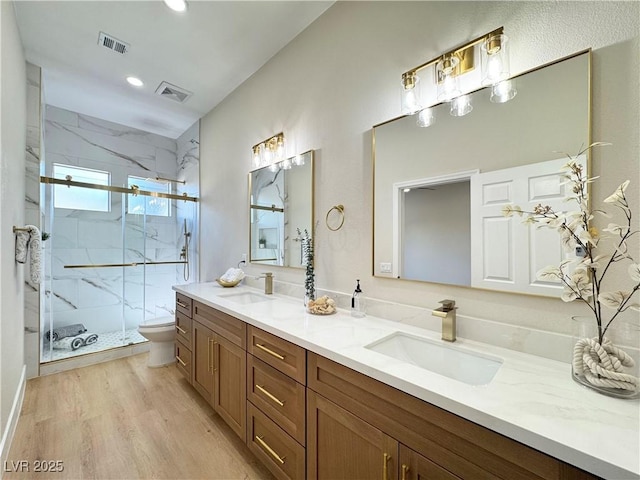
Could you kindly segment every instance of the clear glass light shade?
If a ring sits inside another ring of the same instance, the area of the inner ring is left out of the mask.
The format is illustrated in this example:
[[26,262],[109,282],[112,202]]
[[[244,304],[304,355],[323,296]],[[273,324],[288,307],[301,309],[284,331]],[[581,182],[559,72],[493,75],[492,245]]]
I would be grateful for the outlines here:
[[417,124],[420,127],[428,127],[434,124],[436,120],[434,111],[432,107],[429,107],[422,110],[418,113]]
[[284,170],[288,170],[292,168],[292,163],[291,159],[286,159],[281,162],[281,168]]
[[517,91],[514,80],[505,80],[492,86],[491,89],[490,101],[493,103],[503,103],[507,102],[515,97],[517,93]]
[[267,145],[265,145],[265,148],[261,150],[263,151],[262,160],[262,164],[265,165],[270,165],[274,160],[274,151]]
[[303,156],[299,154],[297,154],[294,158],[293,163],[297,166],[301,166],[305,164],[305,161]]
[[450,115],[458,117],[464,116],[471,112],[473,108],[469,95],[463,95],[456,98],[451,101]]
[[421,109],[420,88],[420,78],[414,74],[413,75],[405,76],[402,81],[401,92],[401,112],[405,115],[413,115]]
[[437,97],[440,102],[448,102],[460,95],[459,79],[456,73],[455,69],[459,62],[459,60],[455,57],[446,57],[437,62],[436,67],[437,78],[438,82],[437,87]]
[[281,137],[277,140],[275,156],[276,161],[282,160],[286,157],[286,153],[285,142],[284,137]]
[[280,168],[279,164],[275,163],[273,163],[268,167],[269,171],[276,173],[274,172],[278,172],[279,168]]
[[510,77],[510,66],[508,48],[508,37],[503,34],[489,36],[481,45],[482,85],[492,85],[497,83]]
[[261,165],[261,158],[260,151],[258,147],[256,147],[253,151],[253,165],[255,168],[259,168]]

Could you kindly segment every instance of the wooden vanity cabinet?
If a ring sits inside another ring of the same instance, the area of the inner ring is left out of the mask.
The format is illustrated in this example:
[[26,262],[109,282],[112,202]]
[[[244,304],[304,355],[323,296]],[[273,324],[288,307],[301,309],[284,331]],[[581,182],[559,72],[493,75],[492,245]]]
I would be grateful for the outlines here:
[[192,385],[213,407],[214,370],[213,343],[215,339],[215,335],[212,330],[206,327],[197,321],[192,322],[192,342],[193,346],[192,377]]
[[246,324],[238,319],[198,302],[193,302],[193,314],[191,334],[192,352],[192,385],[244,442],[246,435]]
[[175,319],[176,323],[176,334],[175,349],[176,367],[191,384],[192,382],[192,371],[191,322],[191,311],[192,302],[190,298],[178,293],[177,292],[176,297]]
[[454,475],[420,454],[410,449],[404,445],[400,444],[399,449],[399,468],[400,480],[460,480],[460,477]]
[[246,428],[246,389],[245,385],[246,373],[246,351],[221,335],[216,335],[214,339],[214,387],[213,406],[215,411],[219,414],[241,439],[245,442]]
[[398,457],[399,445],[395,439],[332,402],[310,390],[307,399],[308,409],[307,438],[307,479],[324,480],[379,479],[398,480]]
[[[353,461],[368,461],[381,453],[378,447],[368,446],[354,433],[348,433],[359,448],[346,448],[342,441],[330,440],[327,430],[336,432],[337,438],[356,428],[354,417],[363,423],[357,424],[362,438],[377,438],[375,431],[379,431],[403,444],[404,459],[408,453],[404,447],[422,457],[415,457],[413,470],[409,460],[404,461],[415,475],[407,478],[410,473],[405,470],[405,479],[412,478],[429,470],[438,472],[434,478],[442,478],[526,480],[545,479],[563,480],[594,479],[590,474],[499,434],[318,355],[308,351],[308,417],[307,430],[308,478],[330,478],[323,473],[337,459],[344,462],[345,451],[354,451],[362,458]],[[388,469],[388,478],[402,478],[401,465],[393,460],[393,472]],[[340,475],[338,470],[331,470],[332,479],[355,478]],[[338,407],[351,415],[336,414]],[[435,464],[435,469],[425,461]],[[379,445],[379,441],[368,440]]]
[[282,480],[295,480],[305,478],[305,450],[306,436],[305,432],[306,408],[306,350],[288,341],[249,325],[247,329],[247,429],[247,445],[263,462],[276,477]]
[[[386,480],[490,480],[594,480],[595,476],[337,363],[217,310],[178,294],[176,304],[181,326],[191,323],[190,335],[186,336],[179,331],[176,340],[177,367],[276,477],[282,480],[312,479],[343,480],[379,478]],[[190,352],[191,362],[186,361]]]

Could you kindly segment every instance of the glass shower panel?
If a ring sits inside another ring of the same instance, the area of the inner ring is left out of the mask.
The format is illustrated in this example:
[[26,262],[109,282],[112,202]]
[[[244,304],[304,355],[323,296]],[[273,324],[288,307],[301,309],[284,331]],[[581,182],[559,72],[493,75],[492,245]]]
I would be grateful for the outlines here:
[[[46,312],[44,317],[41,362],[53,361],[145,341],[137,332],[137,326],[144,317],[144,260],[135,255],[139,244],[144,245],[144,215],[129,218],[125,215],[126,195],[97,188],[61,185],[47,185],[46,192],[49,207],[46,222],[51,236],[46,246]],[[105,205],[105,198],[107,208],[87,208],[92,205]]]

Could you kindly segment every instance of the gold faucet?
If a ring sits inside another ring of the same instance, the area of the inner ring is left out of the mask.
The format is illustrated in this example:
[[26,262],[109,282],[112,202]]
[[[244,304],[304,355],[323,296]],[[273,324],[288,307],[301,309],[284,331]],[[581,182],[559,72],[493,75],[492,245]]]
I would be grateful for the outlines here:
[[256,277],[259,278],[264,278],[265,280],[265,291],[264,293],[268,295],[273,294],[273,273],[271,272],[264,272],[262,276]]
[[439,302],[442,306],[432,311],[432,315],[442,318],[442,340],[452,342],[456,341],[456,309],[454,300],[445,299]]

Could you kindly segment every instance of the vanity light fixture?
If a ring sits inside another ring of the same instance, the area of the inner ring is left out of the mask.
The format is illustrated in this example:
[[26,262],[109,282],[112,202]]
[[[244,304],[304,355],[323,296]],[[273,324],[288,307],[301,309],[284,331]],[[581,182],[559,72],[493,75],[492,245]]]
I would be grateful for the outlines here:
[[402,74],[401,108],[403,115],[412,115],[419,112],[417,124],[424,127],[429,126],[435,122],[434,113],[429,111],[430,105],[421,105],[420,79],[417,73],[429,67],[434,67],[435,81],[437,88],[437,102],[452,102],[450,113],[455,116],[467,115],[472,109],[471,100],[467,98],[456,101],[463,93],[460,86],[459,77],[473,71],[475,67],[475,60],[476,46],[480,45],[479,53],[482,68],[479,83],[488,86],[492,86],[491,101],[495,103],[503,103],[513,98],[517,94],[513,82],[498,86],[510,77],[509,65],[508,38],[503,31],[503,26],[479,37],[453,50],[447,52]]
[[508,49],[508,37],[502,33],[499,34],[489,35],[481,45],[482,56],[481,54],[482,70],[482,85],[493,85],[503,80],[507,79],[510,75],[510,71]]
[[435,123],[436,119],[433,107],[428,107],[421,110],[418,114],[417,125],[421,127],[428,127]]
[[284,134],[281,132],[257,144],[252,147],[253,164],[254,168],[259,168],[272,165],[285,159],[286,157],[286,146]]
[[511,79],[507,79],[500,82],[496,84],[492,85],[491,90],[490,101],[493,103],[504,103],[512,99],[516,96],[517,92],[515,85],[515,81]]
[[451,101],[450,115],[459,117],[464,116],[471,112],[473,108],[469,95],[460,95]]
[[418,84],[420,80],[416,73],[417,72],[409,71],[402,75],[402,95],[401,99],[402,105],[402,110],[403,114],[413,114],[421,109],[420,100],[420,94]]

